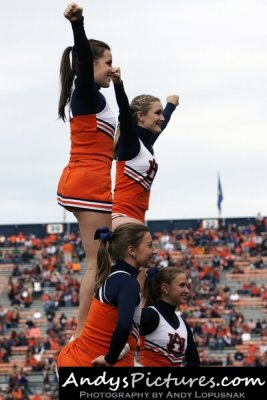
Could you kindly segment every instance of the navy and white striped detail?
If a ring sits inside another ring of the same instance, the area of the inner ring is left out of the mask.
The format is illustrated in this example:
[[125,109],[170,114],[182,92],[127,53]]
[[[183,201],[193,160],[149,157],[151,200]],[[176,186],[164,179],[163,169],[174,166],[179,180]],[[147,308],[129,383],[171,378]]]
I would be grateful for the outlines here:
[[140,324],[137,324],[134,320],[133,323],[131,334],[136,340],[137,341],[139,340],[140,332]]
[[175,355],[176,354],[167,352],[164,348],[151,342],[147,340],[145,340],[145,344],[144,345],[145,349],[152,351],[155,353],[157,353],[165,357],[173,364],[182,364],[184,357],[184,353],[179,354],[179,356],[175,356]]
[[150,191],[151,185],[152,182],[151,182],[140,173],[133,169],[127,165],[126,164],[124,174],[134,181],[142,186],[146,192]]
[[110,202],[105,202],[89,200],[85,200],[74,198],[70,198],[62,196],[58,193],[57,196],[57,200],[58,204],[64,207],[70,207],[86,209],[89,211],[94,211],[98,212],[111,213],[112,211],[112,205],[114,205]]
[[115,128],[114,126],[110,124],[105,121],[98,118],[97,119],[97,128],[101,130],[102,132],[106,134],[113,140],[114,138],[115,132]]

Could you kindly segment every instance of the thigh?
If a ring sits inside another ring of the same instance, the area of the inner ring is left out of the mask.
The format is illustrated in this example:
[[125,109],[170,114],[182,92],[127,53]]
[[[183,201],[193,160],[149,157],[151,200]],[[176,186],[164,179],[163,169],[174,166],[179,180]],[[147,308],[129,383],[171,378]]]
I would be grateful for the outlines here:
[[99,240],[94,240],[94,236],[97,229],[101,227],[106,226],[111,229],[111,213],[102,213],[82,211],[73,211],[74,214],[78,221],[80,232],[80,234],[84,250],[88,261],[93,258],[96,259],[99,246]]
[[129,217],[125,216],[126,217],[122,216],[123,217],[118,217],[112,220],[112,231],[113,231],[119,226],[126,223],[138,223],[144,225],[142,222],[134,218]]

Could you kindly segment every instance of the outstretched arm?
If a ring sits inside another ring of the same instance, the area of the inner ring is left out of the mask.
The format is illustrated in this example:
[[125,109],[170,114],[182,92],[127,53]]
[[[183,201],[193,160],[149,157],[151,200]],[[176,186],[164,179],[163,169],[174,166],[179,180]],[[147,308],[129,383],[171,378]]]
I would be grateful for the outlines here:
[[171,103],[171,104],[175,105],[175,107],[179,105],[179,96],[175,95],[171,95],[167,96],[167,103]]
[[167,99],[167,104],[163,112],[164,117],[165,119],[162,125],[162,131],[165,129],[170,119],[173,112],[179,104],[179,96],[175,95],[168,95],[166,101]]
[[[176,108],[179,104],[179,96],[175,95],[169,95],[166,100],[167,102],[166,106],[163,111],[163,114],[165,119],[162,124],[161,128],[161,134],[164,129],[165,129],[169,122],[172,114]],[[154,144],[160,134],[157,134],[153,136],[153,142]]]
[[64,16],[71,22],[79,21],[82,19],[83,9],[78,4],[74,3],[70,3],[66,8],[64,12]]
[[124,135],[132,125],[132,119],[130,107],[128,98],[125,92],[122,79],[121,78],[121,71],[119,67],[114,67],[113,72],[111,76],[112,81],[113,81],[116,99],[119,109],[119,118],[121,127],[121,131],[123,127],[123,132],[120,133]]
[[97,87],[95,83],[94,78],[93,56],[90,45],[85,33],[84,26],[83,9],[77,3],[70,3],[64,11],[64,17],[71,21],[74,39],[74,47],[73,51],[76,52],[79,65],[78,66],[79,71],[76,71],[75,92],[76,97],[81,100],[83,104],[86,104],[86,109],[83,107],[78,107],[82,109],[82,114],[88,113],[89,114],[96,112],[97,103],[97,99],[99,95]]
[[115,72],[112,76],[112,79],[114,84],[115,94],[117,102],[119,108],[119,112],[120,134],[117,146],[117,156],[118,160],[130,160],[134,158],[138,153],[140,149],[140,143],[137,135],[134,130],[132,115],[130,108],[129,101],[124,89],[123,83],[121,79],[121,74],[119,68],[114,68]]

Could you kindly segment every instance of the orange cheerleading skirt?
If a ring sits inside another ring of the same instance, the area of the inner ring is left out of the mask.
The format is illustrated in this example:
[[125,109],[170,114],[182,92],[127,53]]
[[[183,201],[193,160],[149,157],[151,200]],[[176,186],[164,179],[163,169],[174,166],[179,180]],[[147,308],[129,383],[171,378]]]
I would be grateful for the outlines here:
[[[118,315],[118,309],[111,305],[103,303],[94,298],[92,301],[86,322],[82,334],[76,339],[66,345],[61,351],[57,359],[57,367],[92,367],[91,361],[100,355],[104,355],[108,352],[112,335],[117,323]],[[129,352],[120,360],[113,366],[134,366],[134,352],[136,345],[136,339],[130,334],[128,341],[130,348]]]
[[88,159],[90,160],[70,161],[67,167],[65,167],[59,181],[57,193],[57,200],[59,204],[70,211],[74,208],[81,208],[90,211],[94,211],[111,213],[112,209],[111,177],[110,170],[110,166],[111,165]]

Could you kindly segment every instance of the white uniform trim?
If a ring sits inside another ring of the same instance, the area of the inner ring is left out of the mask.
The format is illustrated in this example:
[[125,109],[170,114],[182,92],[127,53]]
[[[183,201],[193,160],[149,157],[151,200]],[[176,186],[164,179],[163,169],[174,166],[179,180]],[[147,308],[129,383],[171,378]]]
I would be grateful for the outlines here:
[[171,363],[176,364],[181,364],[184,358],[187,345],[187,341],[188,335],[187,328],[182,318],[176,313],[180,323],[178,328],[174,329],[164,318],[154,306],[151,306],[151,308],[156,311],[159,316],[159,322],[158,326],[156,330],[150,334],[145,336],[144,341],[144,345],[145,349],[146,349],[159,354],[167,358]]

